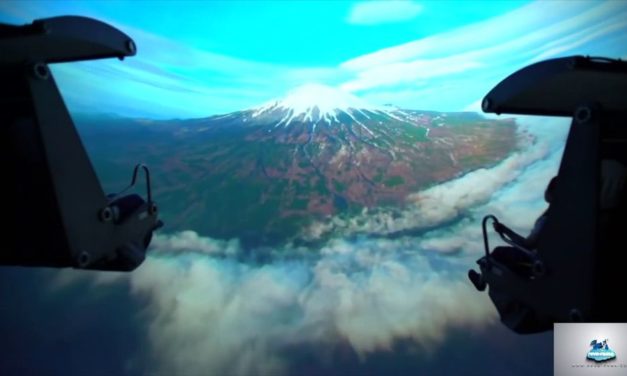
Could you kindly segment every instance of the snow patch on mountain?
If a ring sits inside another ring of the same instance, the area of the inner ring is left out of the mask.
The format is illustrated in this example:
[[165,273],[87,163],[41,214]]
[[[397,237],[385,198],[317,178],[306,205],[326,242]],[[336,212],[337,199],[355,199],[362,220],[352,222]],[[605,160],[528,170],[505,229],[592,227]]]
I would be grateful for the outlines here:
[[265,114],[277,111],[282,111],[283,115],[281,119],[276,126],[282,125],[287,126],[293,120],[302,117],[303,121],[317,122],[322,120],[330,124],[333,122],[340,122],[337,117],[342,113],[348,115],[354,120],[359,123],[353,114],[359,113],[369,119],[367,112],[376,113],[388,113],[390,109],[380,106],[373,105],[359,98],[348,92],[342,90],[319,84],[307,84],[290,91],[284,98],[271,101],[253,110],[252,118]]

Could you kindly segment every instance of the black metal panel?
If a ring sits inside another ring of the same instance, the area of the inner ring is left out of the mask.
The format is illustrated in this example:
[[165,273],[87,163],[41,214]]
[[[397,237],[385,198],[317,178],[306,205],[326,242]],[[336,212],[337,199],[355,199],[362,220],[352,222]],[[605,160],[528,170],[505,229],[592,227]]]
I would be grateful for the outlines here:
[[105,23],[85,17],[73,16],[64,16],[33,21],[31,25],[21,26],[2,25],[0,29],[0,64],[13,64],[33,62],[53,63],[115,57],[122,58],[135,55],[136,49],[134,41],[127,35]]
[[[627,283],[625,279],[625,270],[627,263],[627,243],[625,239],[627,228],[627,184],[615,175],[616,170],[607,169],[607,165],[602,165],[602,181],[606,187],[611,186],[616,189],[614,198],[609,202],[602,192],[602,203],[599,215],[599,243],[596,254],[596,267],[594,279],[593,308],[595,318],[599,321],[614,321],[623,322],[627,321],[627,307],[624,303],[624,288]],[[610,117],[606,116],[603,117],[601,156],[602,161],[622,164],[624,173],[627,164],[627,110],[624,112]],[[621,189],[620,183],[624,184]],[[610,175],[603,178],[605,174]]]
[[555,116],[565,116],[570,117],[579,105],[593,99],[607,112],[622,111],[627,107],[627,62],[615,60],[588,58],[580,56],[574,56],[543,61],[526,67],[514,73],[502,81],[485,96],[482,107],[485,112],[498,113]]
[[107,200],[89,160],[78,134],[69,115],[51,74],[47,79],[33,78],[28,79],[35,112],[38,116],[37,123],[48,168],[47,172],[51,177],[52,187],[65,230],[68,234],[73,259],[78,259],[80,253],[85,252],[93,259],[98,259],[104,256],[112,245],[113,224],[102,223],[97,215],[107,204]]
[[597,217],[598,209],[600,134],[600,121],[599,112],[592,112],[597,115],[583,122],[573,121],[566,145],[546,222],[539,240],[538,255],[544,266],[546,273],[542,276],[532,279],[495,268],[482,267],[486,281],[490,287],[490,295],[502,316],[502,321],[514,330],[518,330],[518,314],[524,310],[511,308],[511,302],[518,302],[532,310],[538,322],[527,327],[543,330],[551,329],[544,325],[545,320],[552,322],[566,322],[575,319],[594,320],[596,315],[595,304],[596,279],[598,275],[598,221]]
[[[0,169],[3,173],[2,196],[4,204],[5,223],[0,232],[7,245],[0,253],[0,264],[32,266],[75,267],[103,270],[133,270],[142,262],[153,231],[160,226],[156,205],[149,196],[147,201],[137,195],[117,196],[114,202],[105,196],[69,114],[46,63],[132,55],[135,51],[133,42],[124,34],[106,24],[83,17],[58,17],[39,21],[27,26],[0,25],[0,79],[3,83],[0,90]],[[150,193],[148,169],[144,167],[148,192]],[[137,176],[138,167],[133,176],[133,184]],[[115,216],[122,211],[124,216]]]
[[51,177],[47,172],[48,168],[35,114],[30,98],[27,78],[22,67],[12,68],[0,67],[0,80],[4,83],[0,92],[0,112],[4,115],[0,116],[0,166],[2,177],[3,224],[0,231],[4,244],[1,251],[0,264],[66,266],[72,262],[68,239],[64,230],[52,186]]
[[585,319],[591,319],[598,238],[599,171],[601,113],[598,107],[589,119],[581,122],[573,120],[559,170],[558,177],[546,224],[539,241],[539,254],[544,261],[549,273],[536,293],[543,298],[539,307],[550,312],[561,321],[569,321],[569,313],[577,311]]

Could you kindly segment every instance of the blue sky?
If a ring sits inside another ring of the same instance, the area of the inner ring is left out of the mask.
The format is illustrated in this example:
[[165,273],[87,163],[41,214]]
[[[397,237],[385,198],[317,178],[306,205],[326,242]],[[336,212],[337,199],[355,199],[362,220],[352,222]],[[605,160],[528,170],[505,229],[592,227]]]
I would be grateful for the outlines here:
[[329,1],[191,1],[187,2],[157,1],[7,2],[0,3],[0,20],[9,23],[27,23],[33,19],[68,14],[89,16],[111,23],[134,38],[138,46],[138,55],[122,62],[113,59],[53,66],[53,71],[70,109],[76,112],[102,112],[149,118],[177,118],[200,117],[250,108],[283,95],[294,87],[313,82],[339,87],[376,104],[394,104],[405,108],[450,111],[474,109],[487,91],[510,73],[530,63],[552,57],[581,54],[627,57],[627,3],[620,1],[597,2],[523,1],[423,1],[351,2]]

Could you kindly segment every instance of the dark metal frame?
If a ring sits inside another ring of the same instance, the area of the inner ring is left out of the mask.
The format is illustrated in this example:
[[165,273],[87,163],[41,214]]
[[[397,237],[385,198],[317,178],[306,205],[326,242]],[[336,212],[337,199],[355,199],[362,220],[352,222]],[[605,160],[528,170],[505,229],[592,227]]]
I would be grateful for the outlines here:
[[[610,142],[624,138],[627,119],[627,63],[619,60],[575,56],[544,61],[519,70],[501,82],[484,99],[482,105],[484,112],[516,114],[572,117],[570,130],[560,166],[552,202],[549,209],[545,226],[540,237],[537,254],[546,268],[544,275],[531,279],[512,273],[507,266],[487,256],[479,261],[483,279],[490,287],[490,296],[501,313],[502,322],[521,334],[552,329],[552,322],[585,321],[627,321],[627,312],[621,305],[624,282],[624,242],[615,242],[622,237],[620,231],[625,229],[625,200],[623,191],[623,205],[608,215],[599,209],[601,159],[610,158],[627,165],[627,149],[624,145],[612,146]],[[510,313],[512,301],[533,313],[535,323],[521,323],[522,318]],[[505,299],[510,307],[505,307]]]
[[[116,57],[120,59],[136,54],[135,42],[127,35],[105,23],[84,17],[67,16],[38,20],[26,26],[0,25],[0,119],[0,150],[3,179],[2,185],[5,217],[2,235],[9,244],[0,254],[0,264],[11,265],[67,267],[107,270],[133,270],[137,265],[122,260],[121,251],[131,249],[145,253],[146,241],[159,226],[156,204],[152,201],[148,168],[143,166],[146,176],[148,199],[132,207],[132,212],[122,224],[112,220],[113,205],[120,202],[106,198],[48,66],[53,63]],[[134,172],[132,186],[136,180],[139,166]]]

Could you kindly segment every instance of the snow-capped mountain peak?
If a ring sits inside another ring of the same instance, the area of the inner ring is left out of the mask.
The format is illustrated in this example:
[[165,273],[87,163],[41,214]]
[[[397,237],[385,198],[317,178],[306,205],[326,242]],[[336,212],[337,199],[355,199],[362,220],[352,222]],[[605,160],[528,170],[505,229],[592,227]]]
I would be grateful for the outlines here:
[[273,111],[284,111],[285,115],[280,123],[287,125],[293,120],[302,116],[303,120],[315,122],[321,120],[328,122],[337,122],[337,115],[342,112],[347,114],[352,117],[352,111],[381,111],[382,108],[372,105],[348,92],[321,84],[307,84],[296,88],[288,93],[284,98],[272,101],[254,110],[253,117]]
[[306,84],[295,89],[289,92],[287,96],[279,102],[279,107],[293,110],[297,113],[305,112],[313,107],[317,107],[321,113],[327,113],[336,110],[341,110],[345,111],[351,108],[356,109],[368,109],[374,107],[361,99],[348,92],[327,86],[318,84]]

